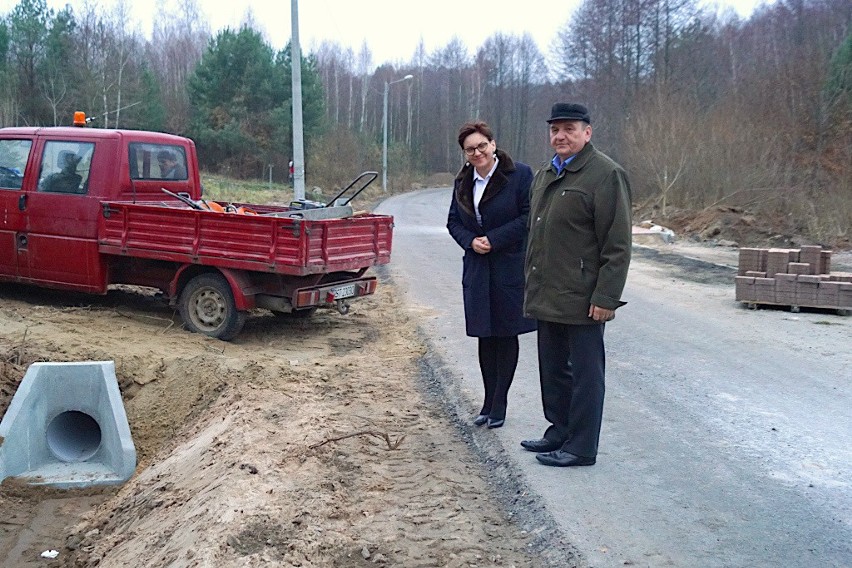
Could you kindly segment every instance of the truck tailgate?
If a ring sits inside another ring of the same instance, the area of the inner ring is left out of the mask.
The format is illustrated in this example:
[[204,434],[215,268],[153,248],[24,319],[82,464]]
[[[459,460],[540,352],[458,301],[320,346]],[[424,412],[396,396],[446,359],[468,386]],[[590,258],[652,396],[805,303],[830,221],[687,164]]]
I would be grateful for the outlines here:
[[339,219],[306,220],[279,216],[288,209],[269,206],[250,206],[261,214],[247,215],[195,210],[180,204],[157,202],[113,202],[102,202],[102,214],[99,220],[98,243],[100,253],[295,275],[303,275],[359,269],[389,262],[392,242],[393,216],[365,214]]

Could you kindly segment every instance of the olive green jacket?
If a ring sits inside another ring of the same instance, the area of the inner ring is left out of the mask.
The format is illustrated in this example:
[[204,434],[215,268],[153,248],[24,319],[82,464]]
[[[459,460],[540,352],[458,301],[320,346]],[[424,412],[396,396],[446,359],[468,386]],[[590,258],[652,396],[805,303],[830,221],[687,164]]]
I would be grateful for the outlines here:
[[625,303],[620,300],[626,280],[631,254],[632,236],[631,190],[625,171],[614,161],[588,143],[558,175],[552,163],[537,172],[532,183],[528,245],[525,263],[526,280],[524,310],[525,317],[566,324],[596,324],[588,315],[591,304],[608,309],[616,309]]

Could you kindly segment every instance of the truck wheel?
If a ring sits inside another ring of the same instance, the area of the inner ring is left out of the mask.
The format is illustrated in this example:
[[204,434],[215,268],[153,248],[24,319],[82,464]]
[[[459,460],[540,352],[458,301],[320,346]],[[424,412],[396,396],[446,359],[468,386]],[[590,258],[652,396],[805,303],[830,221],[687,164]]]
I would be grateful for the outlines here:
[[229,340],[235,337],[243,327],[247,313],[237,310],[231,289],[226,279],[221,274],[202,274],[191,279],[184,288],[180,295],[179,302],[179,312],[188,330],[223,340]]

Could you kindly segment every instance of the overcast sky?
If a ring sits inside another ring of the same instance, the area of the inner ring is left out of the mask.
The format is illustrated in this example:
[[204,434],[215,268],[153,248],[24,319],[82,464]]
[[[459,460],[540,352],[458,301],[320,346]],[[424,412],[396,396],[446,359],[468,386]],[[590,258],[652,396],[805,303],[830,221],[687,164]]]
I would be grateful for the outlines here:
[[[335,41],[358,52],[365,40],[372,51],[374,65],[409,61],[422,37],[427,53],[447,44],[454,35],[460,37],[472,53],[496,32],[519,34],[529,32],[545,56],[549,54],[549,45],[572,11],[580,4],[579,0],[299,0],[300,41],[305,52],[325,40]],[[256,25],[274,48],[281,49],[291,37],[290,0],[198,0],[214,32],[225,27],[237,28],[245,21],[247,10],[251,7]],[[162,0],[129,0],[144,34],[150,34],[152,18],[162,13],[157,7]],[[732,9],[741,16],[747,17],[761,0],[699,0],[704,5],[716,5],[723,9]],[[47,0],[50,6],[57,10],[68,3],[78,9],[85,0]],[[11,0],[0,0],[0,13],[8,13],[18,2]],[[109,9],[114,0],[101,0],[99,4]]]

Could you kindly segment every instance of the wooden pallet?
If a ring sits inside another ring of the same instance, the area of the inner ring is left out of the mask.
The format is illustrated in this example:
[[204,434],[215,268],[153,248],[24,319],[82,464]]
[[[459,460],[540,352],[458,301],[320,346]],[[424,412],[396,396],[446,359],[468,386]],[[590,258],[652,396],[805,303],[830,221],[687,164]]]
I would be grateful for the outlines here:
[[739,300],[747,309],[756,310],[760,305],[773,306],[787,308],[793,313],[799,313],[801,308],[811,308],[828,310],[832,310],[836,311],[837,315],[844,316],[852,315],[852,309],[848,308],[841,308],[836,306],[818,305],[806,305],[786,304],[764,301]]

